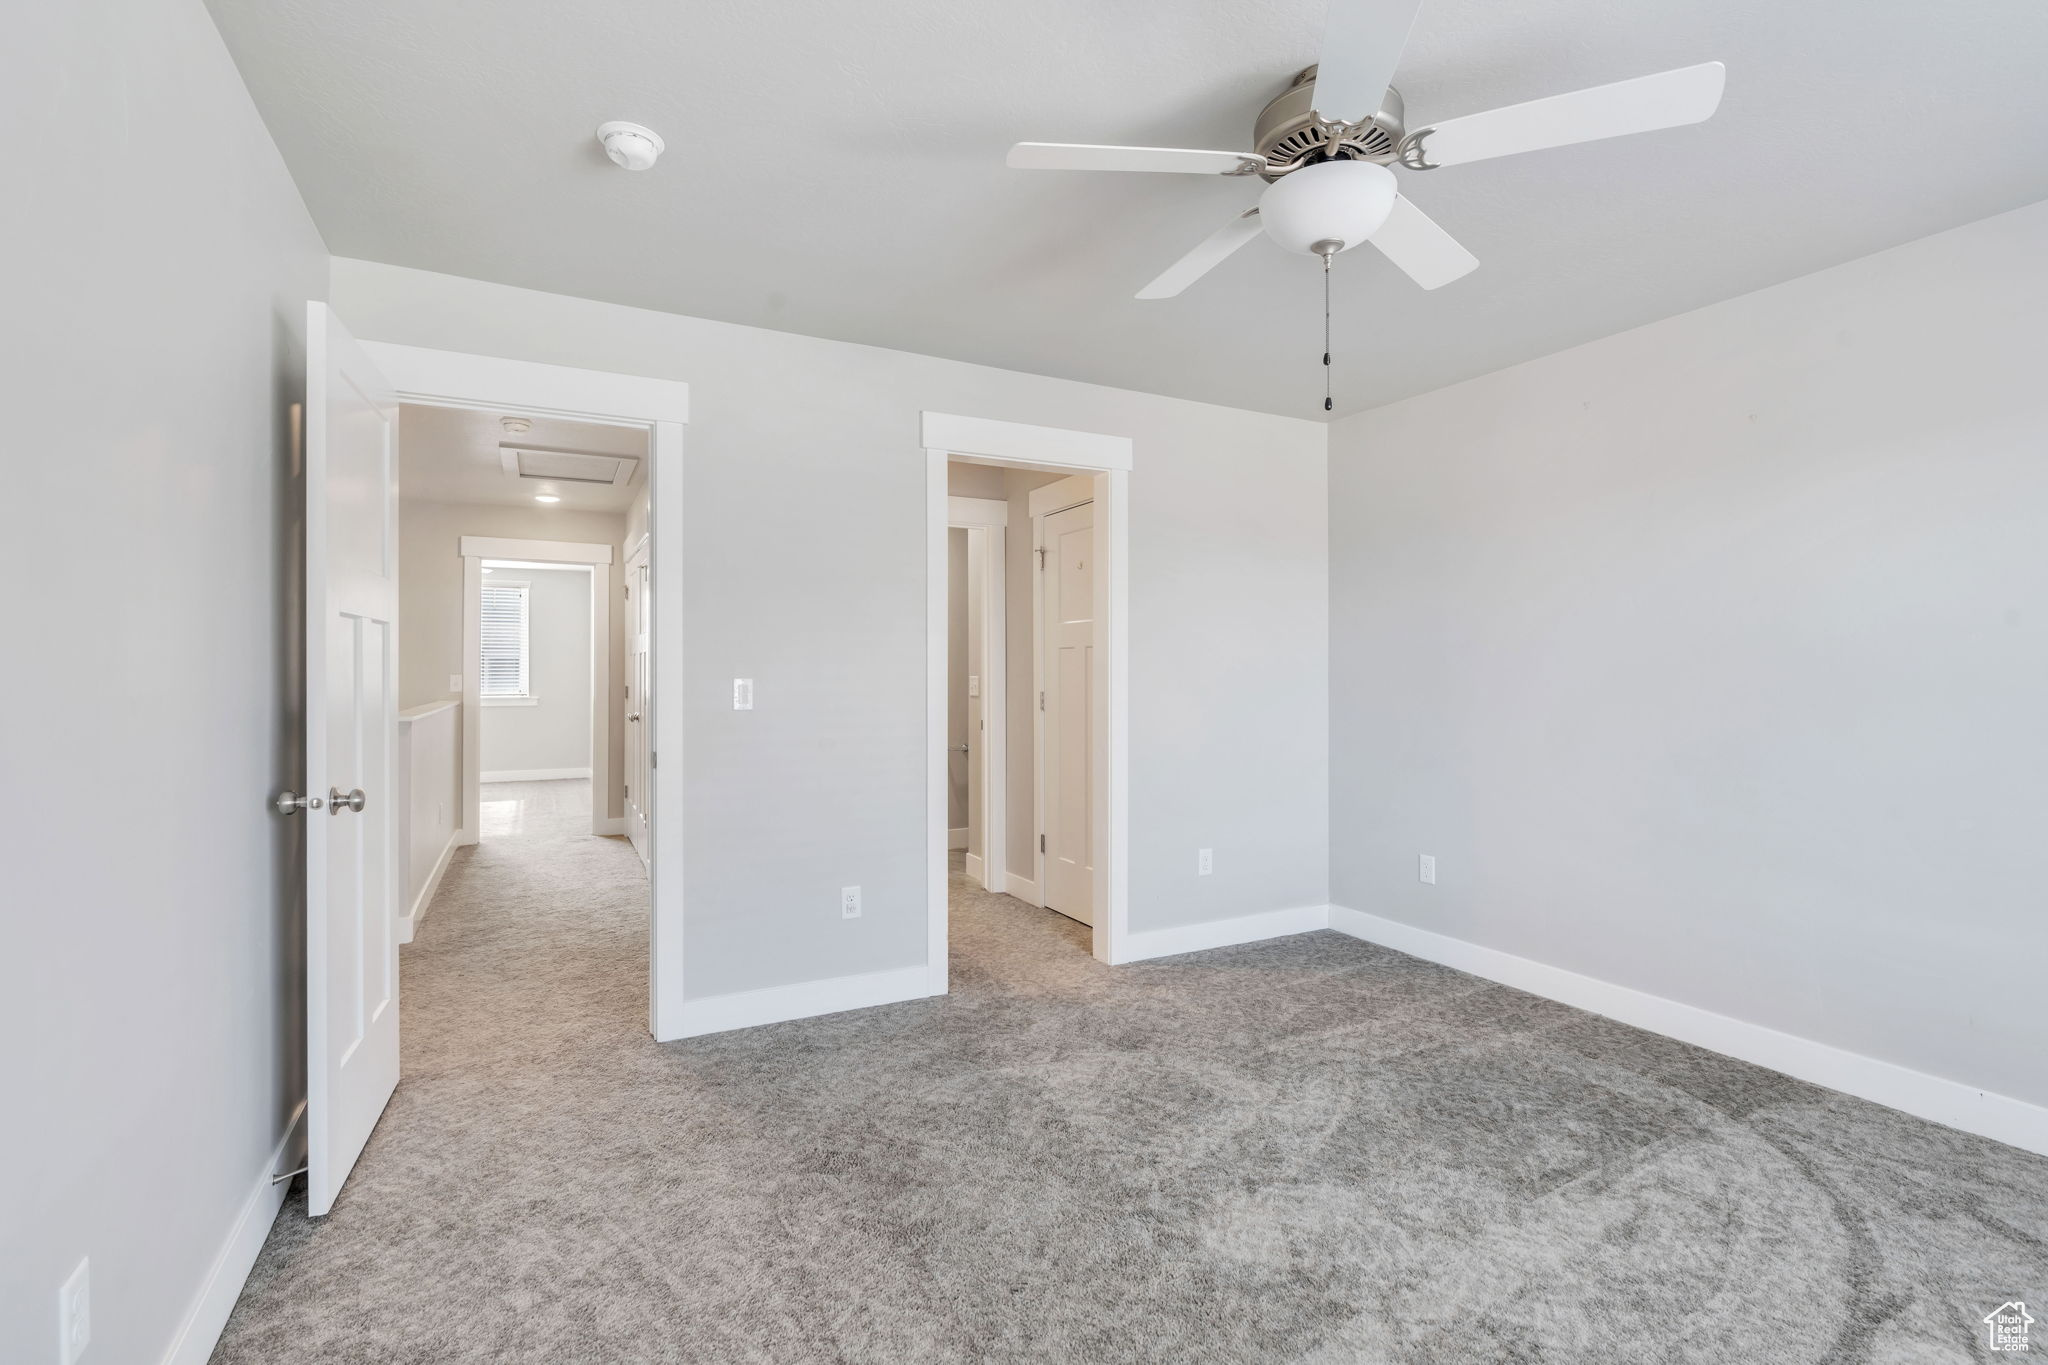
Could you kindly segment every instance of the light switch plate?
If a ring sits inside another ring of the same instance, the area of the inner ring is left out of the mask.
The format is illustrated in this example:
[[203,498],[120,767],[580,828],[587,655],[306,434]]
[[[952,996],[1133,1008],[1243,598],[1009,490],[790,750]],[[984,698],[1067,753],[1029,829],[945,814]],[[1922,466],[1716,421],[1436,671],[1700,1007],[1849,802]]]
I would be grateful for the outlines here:
[[463,680],[461,675],[458,674],[454,675],[449,675],[449,692],[453,694],[459,694],[463,689]]
[[967,679],[967,695],[971,698],[978,698],[981,694],[980,675],[969,675]]
[[754,679],[736,678],[733,682],[733,710],[754,710]]

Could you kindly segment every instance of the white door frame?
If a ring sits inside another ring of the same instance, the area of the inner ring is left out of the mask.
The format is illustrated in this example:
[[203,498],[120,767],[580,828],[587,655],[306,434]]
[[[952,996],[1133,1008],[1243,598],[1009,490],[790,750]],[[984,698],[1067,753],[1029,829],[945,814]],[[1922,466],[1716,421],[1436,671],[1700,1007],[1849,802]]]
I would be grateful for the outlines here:
[[[646,430],[649,442],[650,562],[654,608],[650,665],[651,786],[650,943],[649,1027],[658,1040],[682,1037],[684,926],[683,724],[684,634],[682,629],[684,544],[683,432],[689,420],[689,387],[687,383],[386,343],[367,342],[362,343],[405,402],[487,411],[537,414]],[[659,752],[671,754],[670,768],[658,768]]]
[[969,583],[979,583],[981,599],[972,605],[981,623],[979,655],[970,655],[969,668],[979,679],[983,726],[979,746],[981,753],[981,827],[980,882],[987,891],[1006,891],[1007,767],[1006,531],[1010,506],[1006,500],[948,496],[948,529],[965,529],[968,540]]
[[924,412],[920,431],[927,462],[927,540],[928,930],[927,967],[930,992],[941,995],[948,989],[947,814],[946,768],[948,463],[952,460],[1084,473],[1094,479],[1096,576],[1095,678],[1095,910],[1093,956],[1109,964],[1127,960],[1129,855],[1128,768],[1129,735],[1128,508],[1133,452],[1131,439],[988,419]]
[[458,540],[464,564],[463,647],[462,842],[478,843],[480,819],[481,751],[481,710],[480,680],[482,571],[486,561],[522,561],[588,568],[590,577],[592,714],[590,734],[591,832],[596,836],[623,832],[623,819],[609,816],[610,780],[609,744],[612,695],[610,624],[614,551],[611,545],[556,541],[463,536]]

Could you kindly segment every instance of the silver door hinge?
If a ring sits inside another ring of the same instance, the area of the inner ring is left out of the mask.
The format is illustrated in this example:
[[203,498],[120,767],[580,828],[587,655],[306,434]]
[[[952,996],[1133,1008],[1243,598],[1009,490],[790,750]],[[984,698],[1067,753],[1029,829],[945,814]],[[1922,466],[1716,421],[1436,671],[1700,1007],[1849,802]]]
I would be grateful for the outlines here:
[[1045,692],[1041,690],[1038,697],[1039,709],[1042,713],[1045,709]]
[[1038,836],[1039,848],[1039,852],[1042,854],[1046,852],[1046,836],[1042,833]]
[[649,761],[649,765],[651,769],[658,766],[658,755],[650,750]]

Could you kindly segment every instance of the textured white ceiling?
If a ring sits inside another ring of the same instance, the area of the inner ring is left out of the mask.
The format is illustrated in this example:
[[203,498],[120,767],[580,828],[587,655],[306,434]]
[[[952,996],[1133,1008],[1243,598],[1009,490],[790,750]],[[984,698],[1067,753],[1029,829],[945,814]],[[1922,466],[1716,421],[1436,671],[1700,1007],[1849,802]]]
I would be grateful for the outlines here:
[[[504,505],[622,513],[630,506],[642,475],[637,472],[627,485],[599,485],[570,481],[537,480],[509,475],[503,470],[499,446],[506,441],[523,447],[646,458],[646,433],[639,430],[546,417],[532,417],[530,431],[513,436],[502,429],[500,414],[404,403],[400,413],[400,487],[404,498],[439,502]],[[539,493],[553,493],[562,500],[554,504],[535,504]]]
[[[1243,147],[1258,108],[1316,55],[1324,0],[879,0],[859,6],[821,0],[508,0],[462,5],[400,0],[213,0],[209,2],[333,252],[505,283],[1303,416],[1320,416],[1320,302],[1316,263],[1259,242],[1175,301],[1134,302],[1137,287],[1256,196],[1257,183],[1216,178],[1007,171],[1002,153],[1016,139]],[[1728,63],[1727,97],[1717,118],[1697,127],[1427,173],[1401,172],[1406,193],[1479,255],[1480,270],[1426,294],[1368,250],[1338,260],[1336,338],[1338,413],[1372,406],[1759,287],[2048,196],[2048,4],[2030,0],[1931,5],[1922,0],[1438,0],[1425,6],[1397,77],[1412,125],[1713,58]],[[630,175],[605,163],[592,130],[611,117],[642,121],[665,135],[669,152],[654,171]]]

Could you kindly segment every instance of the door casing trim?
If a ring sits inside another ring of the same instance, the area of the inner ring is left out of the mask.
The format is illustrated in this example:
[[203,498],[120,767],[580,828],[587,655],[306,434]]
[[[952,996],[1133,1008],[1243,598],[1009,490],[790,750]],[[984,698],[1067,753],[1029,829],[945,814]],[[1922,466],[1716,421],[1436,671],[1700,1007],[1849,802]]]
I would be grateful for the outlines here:
[[1065,472],[1091,478],[1096,562],[1094,781],[1096,836],[1094,957],[1109,964],[1128,960],[1129,810],[1129,489],[1134,447],[1129,438],[925,411],[921,416],[921,440],[926,456],[927,589],[927,863],[929,876],[927,966],[930,994],[945,994],[948,984],[946,725],[948,463],[954,461]]
[[690,416],[688,383],[366,340],[362,344],[404,402],[486,411],[546,415],[644,430],[648,433],[649,553],[654,603],[648,704],[652,721],[651,754],[671,753],[670,766],[655,765],[650,779],[650,919],[649,1028],[662,1041],[684,1036],[684,648],[683,617],[684,523],[684,433]]

